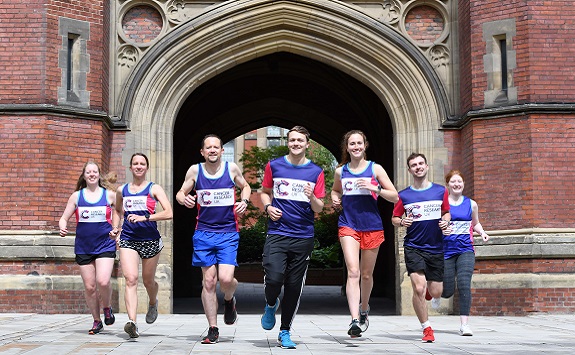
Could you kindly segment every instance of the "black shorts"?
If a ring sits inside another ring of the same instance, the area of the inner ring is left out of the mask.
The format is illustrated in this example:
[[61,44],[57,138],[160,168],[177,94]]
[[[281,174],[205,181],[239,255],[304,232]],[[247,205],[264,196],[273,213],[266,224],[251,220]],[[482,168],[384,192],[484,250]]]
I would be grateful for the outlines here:
[[414,272],[423,271],[427,281],[432,281],[443,282],[444,268],[444,253],[434,254],[414,248],[405,246],[404,249],[405,264],[409,275]]
[[101,258],[113,258],[113,260],[116,256],[116,252],[115,251],[113,252],[106,252],[99,254],[76,254],[76,255],[75,259],[78,265],[87,265],[91,263],[96,259]]

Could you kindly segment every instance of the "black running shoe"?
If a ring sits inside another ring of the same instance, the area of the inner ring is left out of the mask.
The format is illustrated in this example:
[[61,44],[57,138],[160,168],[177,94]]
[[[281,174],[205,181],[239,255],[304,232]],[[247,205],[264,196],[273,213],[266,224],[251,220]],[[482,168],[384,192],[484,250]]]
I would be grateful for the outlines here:
[[357,319],[353,319],[349,326],[348,333],[352,338],[361,337],[361,333],[362,333],[361,329],[359,325],[359,320]]
[[114,324],[115,320],[115,316],[114,316],[112,307],[107,308],[107,307],[103,309],[104,313],[104,322],[106,325],[110,325]]
[[209,328],[207,336],[204,337],[201,343],[204,344],[214,344],[218,342],[219,336],[219,331],[217,327],[212,326],[212,327]]
[[103,329],[103,325],[101,321],[98,321],[94,320],[92,329],[91,329],[87,332],[92,335],[97,334]]
[[237,320],[236,301],[235,296],[229,301],[224,300],[225,311],[224,312],[224,320],[225,324],[230,325],[234,324]]

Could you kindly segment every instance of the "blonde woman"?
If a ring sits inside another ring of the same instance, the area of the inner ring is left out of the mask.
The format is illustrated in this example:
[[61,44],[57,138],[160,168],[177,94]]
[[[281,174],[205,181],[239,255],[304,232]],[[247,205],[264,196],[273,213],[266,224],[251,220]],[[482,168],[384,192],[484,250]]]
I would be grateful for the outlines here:
[[103,306],[104,320],[105,325],[112,325],[115,321],[111,303],[112,289],[110,285],[110,280],[116,254],[116,244],[107,237],[111,229],[112,209],[115,205],[115,195],[109,184],[115,182],[115,177],[104,178],[100,177],[100,167],[94,162],[87,162],[84,166],[74,191],[69,198],[65,209],[59,221],[59,233],[64,238],[68,233],[67,222],[74,213],[77,221],[75,247],[76,261],[80,267],[80,272],[85,290],[85,298],[89,309],[93,317],[93,326],[88,332],[93,335],[102,331],[103,327],[100,310],[101,302]]

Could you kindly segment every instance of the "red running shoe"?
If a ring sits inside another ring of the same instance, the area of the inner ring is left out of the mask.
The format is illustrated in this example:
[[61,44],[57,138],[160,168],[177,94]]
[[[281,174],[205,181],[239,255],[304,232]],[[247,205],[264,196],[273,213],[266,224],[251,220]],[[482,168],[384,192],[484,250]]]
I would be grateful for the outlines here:
[[433,329],[429,326],[423,329],[423,335],[422,342],[427,343],[433,343],[435,340],[434,333]]

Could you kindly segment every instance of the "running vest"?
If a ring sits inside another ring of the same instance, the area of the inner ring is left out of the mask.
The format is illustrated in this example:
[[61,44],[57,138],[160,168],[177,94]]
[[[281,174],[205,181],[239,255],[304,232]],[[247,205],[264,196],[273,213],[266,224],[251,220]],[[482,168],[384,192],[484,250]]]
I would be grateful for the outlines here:
[[450,205],[450,209],[452,226],[452,233],[448,236],[444,236],[443,242],[444,252],[444,259],[466,252],[474,252],[473,242],[472,221],[472,212],[471,201],[468,197],[464,196],[461,204],[457,205]]
[[129,184],[127,183],[122,186],[123,205],[124,213],[124,222],[122,226],[121,239],[137,241],[146,241],[159,239],[161,237],[157,228],[157,223],[153,221],[136,222],[134,223],[128,221],[127,216],[130,214],[134,214],[144,216],[147,211],[150,214],[155,214],[157,201],[151,196],[151,189],[153,185],[153,182],[149,182],[147,186],[137,193],[131,193],[129,190]]
[[413,224],[407,228],[407,232],[404,240],[404,246],[412,247],[421,250],[434,254],[438,254],[443,253],[443,234],[438,224],[442,214],[442,210],[449,210],[449,206],[447,189],[443,186],[431,182],[429,187],[424,189],[418,190],[412,188],[411,186],[399,192],[399,200],[394,207],[393,216],[401,216],[405,213],[407,217],[413,217]]
[[321,200],[325,195],[325,189],[324,172],[319,166],[309,160],[306,164],[298,165],[293,165],[287,160],[287,156],[283,156],[270,161],[265,168],[264,179],[262,185],[273,190],[272,206],[279,208],[282,212],[282,216],[279,220],[275,221],[268,219],[268,234],[273,234],[291,237],[302,238],[310,238],[314,237],[314,220],[315,214],[311,207],[310,201],[304,193],[304,186],[309,183],[314,191],[314,195]]
[[203,164],[199,164],[199,169],[195,187],[197,193],[196,202],[198,210],[196,230],[200,230],[216,232],[238,232],[239,228],[235,211],[235,204],[236,200],[235,191],[235,183],[231,176],[228,162],[223,162],[224,166],[220,175],[214,178],[206,176]]
[[109,233],[112,229],[111,222],[111,218],[112,210],[107,198],[107,194],[105,188],[100,188],[100,195],[99,200],[93,203],[87,201],[84,193],[85,189],[79,190],[77,205],[75,212],[77,222],[75,244],[75,254],[89,254],[93,255],[108,252],[116,252],[116,246],[115,241],[109,238]]
[[368,190],[356,188],[356,183],[358,179],[370,179],[372,184],[376,186],[378,185],[373,169],[374,163],[368,160],[368,164],[362,172],[354,173],[349,170],[349,163],[342,166],[341,182],[342,188],[342,209],[338,221],[338,227],[348,227],[356,231],[370,231],[383,230],[383,226],[377,204],[377,194]]

